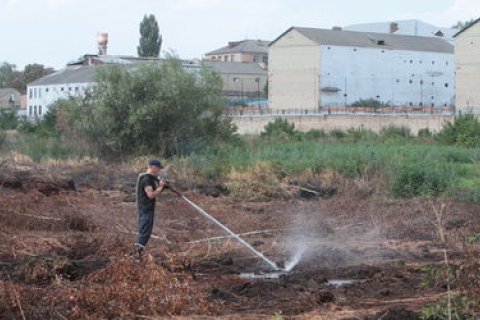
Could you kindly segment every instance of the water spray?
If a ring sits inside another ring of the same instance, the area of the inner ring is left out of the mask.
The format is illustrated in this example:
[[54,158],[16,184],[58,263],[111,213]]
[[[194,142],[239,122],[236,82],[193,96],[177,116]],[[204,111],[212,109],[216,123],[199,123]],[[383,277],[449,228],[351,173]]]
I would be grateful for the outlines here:
[[[269,265],[275,270],[283,270],[277,266],[277,264],[266,257],[260,252],[258,251],[243,239],[228,228],[206,212],[201,208],[190,200],[185,196],[178,191],[174,189],[169,186],[172,192],[180,196],[191,206],[195,209],[201,214],[213,222],[229,234],[256,255]],[[288,269],[284,271],[289,271]]]

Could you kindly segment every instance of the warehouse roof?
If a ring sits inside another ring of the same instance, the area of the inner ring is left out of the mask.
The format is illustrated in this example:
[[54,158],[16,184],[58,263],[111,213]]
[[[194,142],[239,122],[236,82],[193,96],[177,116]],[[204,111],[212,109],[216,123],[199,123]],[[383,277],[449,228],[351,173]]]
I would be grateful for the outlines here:
[[70,66],[72,67],[67,67],[49,75],[43,77],[33,82],[28,84],[29,86],[42,85],[67,84],[70,83],[87,83],[93,81],[93,77],[95,70],[96,66]]
[[309,39],[321,45],[343,46],[354,47],[379,48],[394,50],[421,51],[445,53],[454,53],[454,47],[446,41],[440,38],[401,35],[380,33],[364,32],[348,31],[327,29],[309,28],[291,27],[274,41],[269,45],[271,46],[286,34],[293,30],[296,30]]
[[226,46],[208,53],[205,55],[226,54],[243,52],[264,53],[268,53],[268,46],[270,43],[270,41],[256,40],[245,40],[243,41],[231,42]]

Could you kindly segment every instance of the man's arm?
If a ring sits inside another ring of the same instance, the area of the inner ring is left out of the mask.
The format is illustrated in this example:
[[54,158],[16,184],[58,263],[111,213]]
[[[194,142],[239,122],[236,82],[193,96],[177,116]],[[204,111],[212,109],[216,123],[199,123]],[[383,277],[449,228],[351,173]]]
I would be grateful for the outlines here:
[[145,192],[148,197],[148,198],[153,199],[161,193],[163,192],[166,182],[166,180],[161,178],[158,188],[155,190],[154,191],[152,186],[146,186],[144,189]]

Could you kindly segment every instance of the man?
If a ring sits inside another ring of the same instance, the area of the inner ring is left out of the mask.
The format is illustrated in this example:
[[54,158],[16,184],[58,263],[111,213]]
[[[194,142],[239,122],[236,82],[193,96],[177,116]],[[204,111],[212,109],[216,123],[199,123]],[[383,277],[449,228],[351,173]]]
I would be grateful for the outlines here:
[[139,257],[141,257],[145,247],[149,240],[152,233],[154,218],[154,213],[157,196],[164,191],[166,183],[165,179],[159,179],[158,175],[163,168],[159,160],[155,159],[149,160],[147,172],[139,175],[136,188],[136,201],[139,220],[139,231],[135,245],[135,250]]

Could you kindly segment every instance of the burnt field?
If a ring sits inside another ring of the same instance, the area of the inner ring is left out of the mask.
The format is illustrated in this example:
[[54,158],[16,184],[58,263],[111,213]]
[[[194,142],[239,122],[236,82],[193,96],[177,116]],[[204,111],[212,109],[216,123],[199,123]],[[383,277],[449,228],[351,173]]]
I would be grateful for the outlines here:
[[135,319],[156,318],[207,319],[214,317],[227,319],[420,319],[420,310],[452,294],[467,294],[473,299],[478,292],[478,258],[476,245],[468,245],[466,240],[479,224],[480,205],[453,200],[393,199],[365,191],[365,187],[354,183],[332,190],[318,190],[315,194],[298,188],[287,197],[274,194],[261,200],[232,197],[221,183],[209,185],[178,185],[187,197],[242,237],[256,249],[281,266],[294,265],[290,272],[274,272],[260,259],[197,212],[177,195],[167,191],[158,199],[155,226],[146,256],[141,262],[129,257],[137,225],[132,193],[136,171],[111,172],[98,165],[50,169],[4,165],[0,190],[0,319],[107,319],[118,318]]

